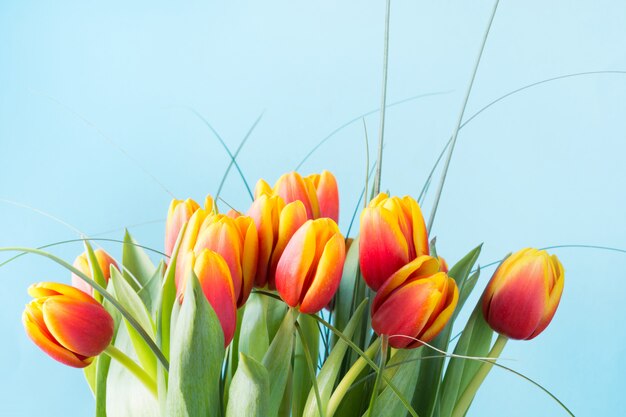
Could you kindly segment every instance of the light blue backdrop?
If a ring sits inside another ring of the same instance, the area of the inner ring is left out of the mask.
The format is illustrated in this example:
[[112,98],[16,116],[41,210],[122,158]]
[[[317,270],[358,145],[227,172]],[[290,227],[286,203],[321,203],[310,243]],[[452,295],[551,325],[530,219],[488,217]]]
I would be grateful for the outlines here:
[[[82,1],[44,2],[3,0],[0,4],[0,198],[37,208],[61,219],[90,236],[120,238],[125,225],[146,245],[162,248],[163,221],[171,195],[202,199],[207,192],[214,193],[229,159],[212,134],[187,107],[204,114],[233,150],[260,113],[266,112],[238,159],[250,184],[262,176],[272,183],[281,173],[292,169],[316,143],[342,124],[379,106],[384,2],[246,2]],[[603,74],[572,77],[538,86],[505,99],[484,112],[461,131],[434,230],[440,253],[452,262],[483,241],[482,265],[527,245],[588,244],[626,248],[625,184],[626,74]],[[423,93],[442,93],[396,106],[388,110],[383,187],[397,194],[417,195],[435,158],[452,131],[492,3],[455,1],[431,2],[392,1],[388,99],[390,103]],[[626,254],[592,249],[557,249],[566,269],[566,286],[559,312],[546,332],[532,342],[511,342],[503,354],[507,365],[543,383],[579,415],[616,416],[626,414],[625,283]],[[494,99],[526,84],[570,73],[626,69],[626,2],[616,1],[501,1],[468,106],[469,116]],[[85,416],[93,413],[93,401],[80,371],[61,366],[41,353],[25,336],[20,320],[28,284],[43,280],[69,280],[68,273],[49,262],[29,256],[0,268],[3,300],[0,304],[0,416]],[[345,232],[363,180],[365,167],[363,123],[358,121],[333,136],[301,169],[304,174],[328,168],[337,174],[342,195],[341,226]],[[537,388],[506,371],[494,370],[476,399],[470,416],[564,416],[558,406]],[[35,211],[0,201],[0,245],[37,246],[77,237],[77,232]],[[222,198],[242,210],[250,204],[242,182],[233,169]],[[79,244],[58,246],[53,251],[71,261],[81,249]],[[369,137],[376,138],[377,114],[366,117]],[[115,255],[121,254],[117,244],[102,244]],[[432,189],[423,209],[428,215],[432,204]],[[484,272],[479,287],[484,285],[493,269]]]

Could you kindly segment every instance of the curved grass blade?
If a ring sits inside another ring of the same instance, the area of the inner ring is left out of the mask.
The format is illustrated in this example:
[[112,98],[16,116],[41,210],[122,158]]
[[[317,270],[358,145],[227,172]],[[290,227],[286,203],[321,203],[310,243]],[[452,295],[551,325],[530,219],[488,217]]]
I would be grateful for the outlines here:
[[391,0],[387,0],[386,5],[385,24],[383,62],[383,74],[380,112],[379,137],[377,159],[377,168],[374,180],[372,195],[373,196],[377,195],[380,189],[382,170],[383,149],[384,139],[385,118],[386,108],[386,101],[388,78],[388,58],[389,34],[390,12]]
[[[495,99],[480,109],[462,123],[459,129],[463,128],[470,122],[483,112],[499,102],[511,96],[528,89],[544,84],[563,79],[582,76],[608,74],[617,74],[626,75],[626,71],[614,70],[608,70],[604,71],[591,71],[567,74],[545,79],[520,87],[505,94]],[[420,192],[418,200],[421,204],[422,199],[423,199],[437,167],[444,155],[446,150],[452,142],[452,136],[446,144],[440,153],[427,178]]]
[[[253,199],[253,194],[245,177],[240,167],[231,151],[217,131],[213,127],[208,121],[208,120],[201,115],[198,111],[190,107],[183,107],[190,111],[194,114],[209,128],[225,150],[228,154],[231,159],[231,163],[234,164],[242,180],[251,199]],[[256,126],[256,122],[252,127]],[[241,143],[240,147],[244,145]]]
[[427,231],[430,232],[434,221],[441,195],[455,146],[458,134],[473,85],[487,40],[497,9],[500,0],[496,0],[493,7],[491,14],[474,67],[472,74],[456,124],[452,137],[450,147],[443,170],[441,178],[427,225]]
[[[226,170],[221,179],[215,198],[216,200],[220,198],[221,191],[232,166],[236,163],[236,159],[244,145],[247,141],[261,119],[264,114],[264,110],[257,118],[244,137],[240,143],[233,156],[231,156],[231,160]],[[241,171],[239,171],[250,194],[250,189]],[[252,199],[254,197],[251,195]]]
[[146,342],[148,346],[153,352],[166,371],[169,367],[169,363],[155,343],[132,315],[109,293],[100,285],[86,275],[81,271],[62,259],[50,253],[38,249],[23,247],[0,247],[0,252],[16,251],[32,253],[50,259],[63,267],[78,276],[95,290],[99,292],[103,297],[113,305]]
[[314,391],[319,414],[320,417],[325,417],[322,404],[319,388],[317,382],[315,367],[309,349],[307,345],[306,338],[301,328],[300,324],[296,320],[295,326],[301,341],[305,355],[305,358],[309,369],[309,373]]
[[140,164],[138,160],[132,156],[122,147],[103,132],[100,128],[70,107],[57,99],[43,92],[31,90],[31,91],[40,95],[48,99],[61,107],[82,121],[86,125],[91,128],[107,143],[115,148],[125,157],[138,168],[172,198],[176,198],[174,195],[169,189],[144,167]]

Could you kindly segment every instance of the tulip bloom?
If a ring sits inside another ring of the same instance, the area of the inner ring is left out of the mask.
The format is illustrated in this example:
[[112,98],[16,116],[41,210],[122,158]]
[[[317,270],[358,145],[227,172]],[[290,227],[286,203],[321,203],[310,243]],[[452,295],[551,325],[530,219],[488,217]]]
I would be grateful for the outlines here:
[[523,249],[504,260],[494,274],[483,295],[482,302],[482,308],[485,319],[493,330],[509,338],[516,339],[530,340],[540,334],[548,325],[552,319],[558,306],[564,286],[564,273],[563,266],[555,255],[549,255],[546,251],[528,248]]
[[273,188],[261,178],[255,187],[255,200],[262,195],[270,196],[275,195],[280,196],[286,204],[296,201],[301,201],[306,209],[307,219],[314,219],[328,217],[337,222],[339,211],[339,199],[337,183],[335,177],[328,171],[322,171],[322,174],[313,174],[303,178],[299,173],[295,172],[286,173],[279,178]]
[[94,357],[103,352],[109,345],[113,337],[114,323],[113,319],[103,306],[93,298],[82,291],[67,285],[47,282],[33,285],[28,289],[28,293],[35,299],[26,306],[22,319],[27,334],[36,345],[54,359],[66,365],[78,368],[84,368],[92,362]]
[[[118,267],[115,261],[107,252],[102,249],[96,249],[94,253],[100,268],[107,284],[110,278],[110,266]],[[87,252],[84,252],[75,259],[73,266],[89,277],[93,279],[92,271],[89,262],[89,258]],[[93,288],[81,278],[74,274],[73,273],[71,279],[73,284],[71,285],[89,295],[93,295]]]
[[297,230],[287,245],[278,263],[276,271],[276,287],[283,300],[291,307],[299,306],[302,313],[313,314],[319,311],[327,305],[334,295],[339,285],[345,259],[345,242],[336,223],[328,218],[309,220]]
[[[221,255],[208,249],[204,249],[196,256],[193,251],[188,253],[185,262],[188,268],[192,268],[199,281],[204,294],[219,320],[223,331],[225,348],[231,342],[235,332],[237,319],[237,309],[234,288],[228,265]],[[179,293],[184,294],[185,279],[179,285]],[[182,294],[179,299],[182,304],[183,301]]]
[[228,265],[233,283],[235,296],[238,307],[243,306],[248,298],[254,283],[258,258],[258,237],[256,227],[253,219],[247,216],[229,217],[225,215],[216,214],[208,216],[201,226],[193,250],[197,255],[205,248],[216,252],[222,256]]
[[415,348],[435,338],[445,326],[451,317],[457,304],[459,295],[457,286],[454,280],[445,273],[439,271],[439,264],[437,260],[429,256],[420,256],[397,271],[381,286],[373,301],[371,313],[372,321],[372,327],[377,334],[389,336],[389,345],[395,348]]
[[258,234],[258,257],[256,273],[256,286],[263,287],[267,285],[273,290],[275,286],[275,272],[280,257],[291,238],[301,225],[307,221],[307,214],[304,204],[299,200],[286,204],[280,196],[263,194],[254,201],[247,214],[254,220]]
[[408,196],[402,197],[388,197],[386,193],[381,193],[369,203],[368,207],[364,209],[361,215],[360,226],[359,256],[361,273],[368,286],[374,291],[378,291],[385,281],[397,270],[420,256],[429,254],[428,238],[425,224],[420,207],[414,199]]
[[[165,239],[165,253],[168,257],[172,254],[175,244],[183,224],[189,221],[192,216],[200,207],[193,199],[179,200],[173,199],[170,205],[166,222]],[[207,212],[211,212],[215,211],[215,203],[210,195],[205,198],[205,209]]]

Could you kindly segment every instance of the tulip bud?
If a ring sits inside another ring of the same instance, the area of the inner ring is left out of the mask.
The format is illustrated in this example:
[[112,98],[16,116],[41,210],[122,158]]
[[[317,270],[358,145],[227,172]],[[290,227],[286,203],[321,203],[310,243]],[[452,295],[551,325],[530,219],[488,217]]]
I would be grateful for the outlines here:
[[180,231],[184,223],[188,222],[191,217],[200,207],[194,200],[190,199],[184,200],[186,201],[173,199],[170,205],[166,222],[165,237],[165,253],[168,257],[171,255]]
[[[234,289],[228,265],[221,255],[208,249],[204,249],[196,256],[193,251],[187,254],[187,258],[184,263],[188,268],[192,268],[199,281],[204,294],[219,320],[223,331],[225,347],[229,345],[235,333],[237,319],[236,302]],[[187,282],[183,279],[179,284],[178,290],[180,295],[179,299],[182,304],[183,300],[184,288]]]
[[548,325],[552,319],[558,306],[564,286],[564,273],[563,266],[555,255],[550,255],[544,250],[526,248],[512,255],[503,261],[495,272],[483,294],[482,303],[482,308],[485,319],[492,329],[508,338],[529,340],[540,334]]
[[258,255],[258,236],[254,221],[249,216],[241,216],[234,218],[218,214],[208,216],[202,224],[195,244],[193,249],[196,254],[200,253],[203,249],[209,249],[216,252],[222,256],[228,265],[233,283],[237,306],[240,307],[244,305],[253,287],[257,267]]
[[[108,253],[102,249],[96,249],[94,252],[96,258],[100,269],[107,283],[110,278],[110,269],[111,265],[117,268],[117,264],[113,258]],[[75,259],[73,266],[89,277],[93,279],[92,271],[89,262],[89,258],[87,252],[84,252]],[[89,295],[93,295],[93,288],[82,279],[75,274],[72,273],[72,286],[80,290]]]
[[328,218],[309,220],[297,230],[287,245],[278,263],[276,271],[276,287],[283,300],[291,307],[299,306],[302,313],[311,314],[318,312],[327,305],[334,295],[339,285],[345,259],[345,243],[337,225],[334,221]]
[[428,256],[420,256],[395,272],[380,288],[373,301],[371,313],[372,321],[372,327],[377,334],[389,336],[389,344],[395,348],[415,348],[435,338],[445,326],[451,317],[457,304],[459,294],[455,281],[444,273],[439,271],[439,264],[436,259]]
[[446,275],[449,271],[449,268],[447,263],[445,259],[443,257],[439,256],[437,257],[440,267],[440,271],[446,273]]
[[377,291],[390,276],[400,268],[420,256],[429,254],[428,238],[425,223],[418,203],[412,197],[389,197],[385,194],[381,193],[369,203],[368,207],[364,209],[361,215],[360,228],[359,255],[361,272],[366,283],[372,290]]
[[339,193],[336,179],[331,172],[325,170],[320,174],[312,174],[307,177],[312,183],[315,189],[319,206],[319,217],[327,217],[337,222],[339,217]]
[[114,325],[113,319],[103,306],[90,296],[73,287],[62,284],[45,282],[33,285],[28,289],[28,293],[35,299],[26,305],[22,320],[27,334],[36,345],[54,359],[66,365],[78,368],[84,368],[92,362],[94,357],[103,352],[109,345],[113,337]]
[[247,213],[254,221],[258,235],[258,260],[256,272],[256,286],[263,287],[267,285],[272,289],[275,287],[274,280],[276,268],[281,255],[287,244],[295,232],[307,219],[306,209],[301,201],[294,201],[286,205],[280,196],[263,194],[255,200]]
[[198,209],[193,214],[188,221],[186,229],[179,246],[176,263],[175,278],[177,287],[179,291],[178,295],[181,296],[181,287],[180,282],[185,278],[186,266],[186,258],[189,252],[193,250],[200,232],[201,227],[205,220],[211,213],[203,209]]

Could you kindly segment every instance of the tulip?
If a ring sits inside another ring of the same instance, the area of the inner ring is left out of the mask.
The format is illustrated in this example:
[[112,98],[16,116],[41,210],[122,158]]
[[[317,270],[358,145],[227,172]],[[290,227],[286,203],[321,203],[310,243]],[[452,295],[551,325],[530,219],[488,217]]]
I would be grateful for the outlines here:
[[262,195],[272,196],[276,195],[281,197],[286,204],[296,201],[300,201],[304,204],[307,215],[307,219],[314,219],[328,217],[337,222],[339,211],[339,199],[337,183],[335,177],[328,171],[324,171],[320,174],[313,174],[303,178],[299,173],[295,172],[286,173],[279,178],[273,188],[265,181],[261,179],[256,183],[254,195],[256,200]]
[[299,200],[286,204],[282,198],[276,195],[261,194],[253,203],[247,214],[254,220],[258,234],[258,257],[256,273],[256,285],[260,287],[268,286],[272,290],[275,286],[275,273],[278,262],[287,244],[298,228],[307,221],[307,214],[304,204]]
[[[168,257],[172,254],[177,238],[184,223],[188,222],[192,216],[200,207],[193,199],[179,200],[173,199],[170,205],[166,222],[165,239],[165,253]],[[214,212],[216,209],[212,196],[208,195],[205,200],[205,210],[208,212]]]
[[[94,252],[96,258],[100,269],[106,282],[110,279],[110,266],[118,267],[115,261],[107,252],[102,249],[96,249]],[[73,266],[89,277],[93,279],[92,270],[89,263],[89,258],[87,252],[84,252],[75,259]],[[71,280],[73,284],[71,285],[89,295],[93,295],[93,288],[81,278],[75,274],[72,274]]]
[[563,266],[555,255],[550,255],[544,250],[526,248],[510,256],[501,263],[491,279],[483,295],[482,302],[482,308],[485,319],[492,329],[508,338],[529,340],[540,334],[548,325],[552,319],[558,306],[564,286],[564,273]]
[[345,259],[345,242],[336,223],[328,218],[309,220],[297,230],[287,245],[279,260],[276,271],[276,288],[284,301],[291,307],[299,307],[301,312],[307,314],[313,314],[319,311],[327,305],[334,295],[339,285]]
[[247,216],[229,217],[225,215],[216,214],[208,216],[201,226],[193,250],[197,255],[204,249],[209,249],[216,252],[222,256],[228,265],[233,283],[237,306],[240,307],[244,305],[252,289],[254,283],[258,259],[258,237],[256,227],[253,219]]
[[69,366],[83,368],[89,365],[95,357],[104,351],[109,345],[113,337],[114,325],[113,318],[95,299],[76,288],[62,284],[45,282],[33,285],[28,289],[28,293],[35,299],[26,306],[22,319],[27,334],[36,345],[54,359]]
[[388,197],[387,194],[381,193],[369,203],[368,207],[364,209],[361,215],[360,228],[359,257],[361,273],[368,286],[374,291],[378,291],[385,281],[397,270],[420,256],[429,254],[428,238],[425,223],[418,203],[412,197]]
[[186,266],[186,259],[189,252],[193,251],[202,225],[206,219],[210,214],[210,212],[200,208],[194,212],[187,222],[187,227],[179,245],[176,263],[175,277],[176,285],[179,290],[179,297],[181,294],[181,281],[185,278]]
[[[229,345],[233,338],[235,332],[237,319],[237,308],[234,288],[228,265],[221,255],[208,249],[204,249],[196,256],[193,251],[187,254],[187,258],[184,263],[188,268],[192,268],[199,281],[204,294],[212,308],[215,312],[220,322],[224,336],[224,343],[225,347]],[[179,284],[180,302],[183,303],[184,288],[187,282],[183,279]]]
[[449,271],[449,267],[446,261],[443,257],[438,256],[437,258],[440,266],[440,271],[446,273],[446,275]]
[[389,336],[389,344],[395,348],[415,348],[435,338],[445,326],[451,317],[457,304],[459,295],[457,286],[454,280],[439,270],[439,264],[437,260],[429,256],[420,256],[395,272],[380,288],[373,301],[371,313],[372,321],[372,327],[377,334]]
[[337,222],[339,217],[339,195],[337,182],[333,174],[325,170],[320,174],[312,174],[307,177],[312,182],[315,189],[319,205],[320,217],[327,217]]

